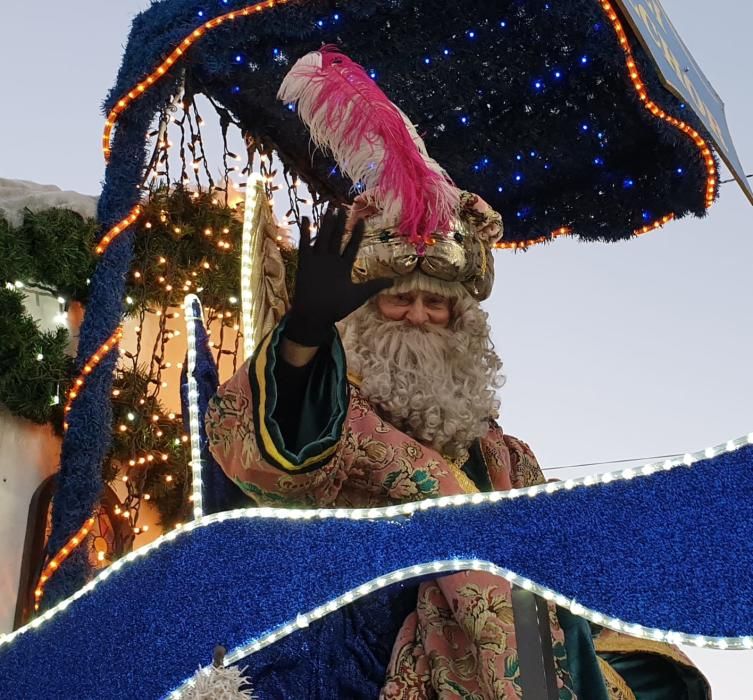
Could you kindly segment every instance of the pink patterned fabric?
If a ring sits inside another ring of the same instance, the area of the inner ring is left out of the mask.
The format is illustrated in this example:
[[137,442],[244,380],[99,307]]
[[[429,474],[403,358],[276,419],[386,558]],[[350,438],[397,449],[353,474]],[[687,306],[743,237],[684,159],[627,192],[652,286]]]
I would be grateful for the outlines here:
[[[376,507],[465,492],[461,482],[443,457],[382,420],[354,385],[351,389],[349,410],[335,454],[322,468],[305,474],[286,473],[264,461],[257,445],[252,412],[253,407],[247,362],[219,391],[210,403],[206,420],[211,452],[225,471],[259,506]],[[382,694],[381,700],[465,699],[470,700],[514,700],[521,697],[510,585],[506,580],[481,572],[461,572],[420,584],[416,611],[407,617],[397,637]],[[543,475],[527,444],[503,433],[494,421],[480,444],[494,490],[504,490],[543,482]],[[564,658],[564,638],[552,605],[550,609],[552,637],[556,660]],[[557,663],[561,700],[572,698],[570,675]]]

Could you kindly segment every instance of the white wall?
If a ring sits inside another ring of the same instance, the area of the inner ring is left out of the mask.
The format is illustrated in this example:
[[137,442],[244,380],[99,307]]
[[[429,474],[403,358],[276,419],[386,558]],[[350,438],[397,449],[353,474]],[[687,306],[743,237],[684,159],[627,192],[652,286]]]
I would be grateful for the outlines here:
[[[29,504],[35,490],[45,479],[56,471],[59,464],[60,440],[47,425],[41,426],[26,420],[16,418],[3,408],[0,411],[0,633],[12,630],[24,544]],[[47,331],[55,326],[54,317],[59,311],[58,301],[46,295],[29,294],[26,304],[27,310]]]

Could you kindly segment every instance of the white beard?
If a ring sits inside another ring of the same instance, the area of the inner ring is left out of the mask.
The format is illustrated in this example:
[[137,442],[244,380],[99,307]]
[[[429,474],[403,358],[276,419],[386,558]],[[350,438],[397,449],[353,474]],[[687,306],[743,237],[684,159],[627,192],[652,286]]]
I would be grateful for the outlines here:
[[488,432],[490,418],[496,417],[499,405],[494,392],[504,382],[499,373],[501,363],[492,349],[486,315],[474,301],[475,305],[453,322],[450,330],[434,326],[414,327],[402,321],[384,321],[373,303],[368,303],[343,322],[343,339],[350,371],[362,378],[361,391],[385,420],[415,439],[452,458],[464,457],[472,442]]

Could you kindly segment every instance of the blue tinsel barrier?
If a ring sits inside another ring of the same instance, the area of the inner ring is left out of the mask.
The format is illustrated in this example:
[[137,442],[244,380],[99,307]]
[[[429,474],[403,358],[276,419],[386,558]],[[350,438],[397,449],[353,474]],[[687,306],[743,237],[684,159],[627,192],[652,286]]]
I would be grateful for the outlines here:
[[[0,697],[160,698],[209,661],[215,643],[232,649],[254,640],[366,582],[399,569],[438,560],[473,559],[493,562],[602,614],[652,628],[713,637],[753,636],[753,549],[750,545],[753,515],[753,446],[746,447],[685,467],[628,480],[482,504],[444,507],[381,520],[324,519],[304,520],[262,518],[256,509],[182,533],[116,571],[57,615],[0,646]],[[253,676],[254,655],[247,659]],[[118,633],[114,638],[112,620],[117,621]]]

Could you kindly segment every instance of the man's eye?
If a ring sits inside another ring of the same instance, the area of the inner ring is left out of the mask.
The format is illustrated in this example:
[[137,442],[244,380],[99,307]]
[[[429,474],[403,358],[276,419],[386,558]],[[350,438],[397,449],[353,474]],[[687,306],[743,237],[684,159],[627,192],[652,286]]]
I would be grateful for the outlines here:
[[396,303],[401,304],[410,304],[411,300],[409,296],[407,295],[402,294],[400,295],[396,295],[394,298]]
[[434,307],[444,307],[446,301],[442,298],[437,298],[439,297],[435,298],[429,298],[427,301],[427,305]]

